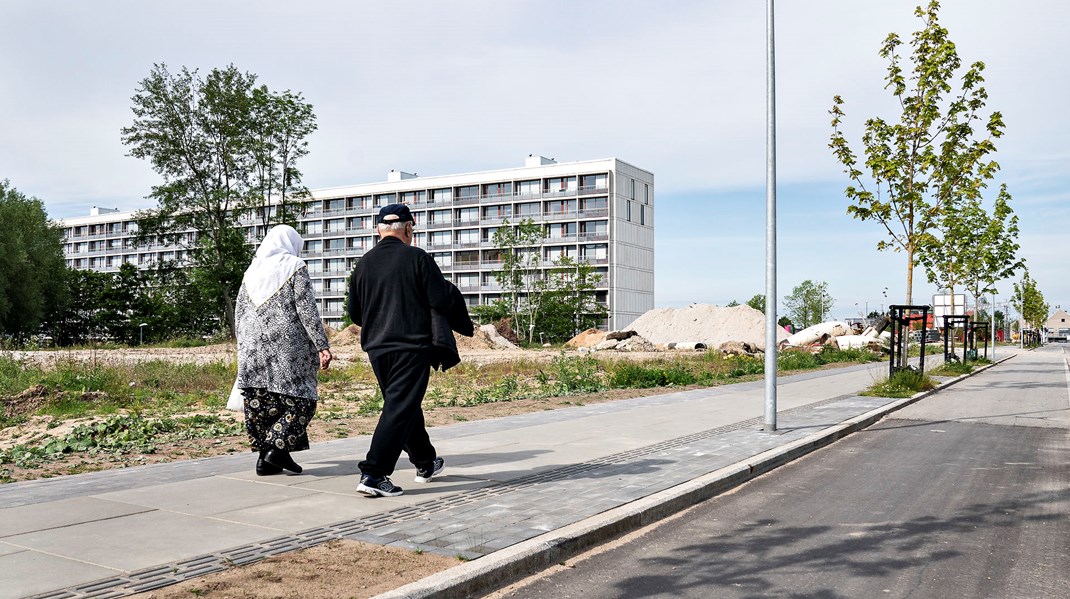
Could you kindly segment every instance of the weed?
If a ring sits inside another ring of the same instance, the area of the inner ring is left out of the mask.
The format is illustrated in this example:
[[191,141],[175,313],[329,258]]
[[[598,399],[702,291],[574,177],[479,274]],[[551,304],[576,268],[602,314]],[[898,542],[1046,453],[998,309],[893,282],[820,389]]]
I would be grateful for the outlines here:
[[903,398],[912,396],[916,393],[933,389],[937,386],[935,381],[929,376],[912,369],[904,369],[896,372],[889,378],[870,387],[860,394],[864,395],[882,397]]

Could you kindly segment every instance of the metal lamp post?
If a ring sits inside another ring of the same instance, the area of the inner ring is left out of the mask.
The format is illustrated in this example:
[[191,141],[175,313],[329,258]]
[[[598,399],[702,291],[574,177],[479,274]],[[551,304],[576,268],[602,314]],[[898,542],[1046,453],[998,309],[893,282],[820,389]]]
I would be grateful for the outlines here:
[[144,327],[148,326],[147,323],[140,323],[139,326],[139,344],[143,346],[143,335]]
[[767,169],[766,202],[766,274],[765,355],[764,365],[765,383],[765,400],[764,429],[768,432],[777,431],[776,416],[776,399],[777,332],[776,250],[776,181],[775,94],[774,11],[774,0],[767,0]]

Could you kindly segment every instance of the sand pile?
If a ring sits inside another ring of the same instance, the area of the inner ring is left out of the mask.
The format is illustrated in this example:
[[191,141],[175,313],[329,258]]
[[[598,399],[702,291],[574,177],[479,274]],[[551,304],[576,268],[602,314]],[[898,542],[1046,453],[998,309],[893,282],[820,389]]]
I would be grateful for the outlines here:
[[580,333],[565,343],[565,347],[575,348],[592,347],[606,339],[606,333],[596,328],[591,328]]
[[[710,347],[718,347],[727,342],[742,342],[764,351],[765,341],[765,317],[763,313],[745,305],[730,307],[721,307],[705,304],[694,304],[683,308],[656,308],[645,313],[628,327],[654,344],[662,345],[700,342]],[[778,326],[778,343],[788,337],[787,332]]]
[[332,347],[360,349],[360,328],[356,325],[350,325],[339,332],[330,327],[325,327],[329,342]]

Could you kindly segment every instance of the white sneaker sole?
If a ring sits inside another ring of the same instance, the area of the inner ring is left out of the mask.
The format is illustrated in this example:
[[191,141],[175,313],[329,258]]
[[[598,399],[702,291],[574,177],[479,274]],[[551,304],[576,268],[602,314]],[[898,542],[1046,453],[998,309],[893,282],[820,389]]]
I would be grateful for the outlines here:
[[440,476],[444,471],[444,466],[431,474],[431,476],[425,478],[418,475],[413,479],[417,483],[424,483],[431,482],[436,476]]
[[370,487],[363,484],[358,484],[356,491],[362,494],[373,497],[394,497],[402,495],[404,491],[399,491],[391,493],[386,492],[374,487]]

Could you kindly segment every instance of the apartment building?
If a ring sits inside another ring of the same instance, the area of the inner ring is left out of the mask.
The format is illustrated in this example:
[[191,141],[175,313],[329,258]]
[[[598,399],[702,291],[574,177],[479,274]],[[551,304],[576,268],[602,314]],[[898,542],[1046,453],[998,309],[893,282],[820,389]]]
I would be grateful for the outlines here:
[[[410,207],[417,222],[414,243],[432,255],[447,277],[459,287],[469,305],[489,304],[503,295],[494,275],[502,263],[492,239],[503,222],[517,223],[528,218],[545,227],[546,239],[536,248],[545,266],[562,256],[592,264],[602,277],[596,291],[597,299],[609,308],[608,328],[621,330],[653,306],[654,258],[653,254],[654,174],[617,159],[562,163],[532,154],[521,168],[427,177],[391,170],[385,182],[315,190],[306,204],[298,225],[306,244],[303,252],[326,323],[338,327],[343,316],[346,278],[358,259],[376,243],[375,217],[380,206],[402,202]],[[94,208],[90,216],[64,219],[66,258],[72,268],[115,272],[124,261],[146,269],[159,260],[185,260],[186,246],[197,238],[191,230],[175,245],[133,242],[137,227],[134,214]],[[238,219],[249,243],[256,244],[263,235],[262,215],[244,214]]]

